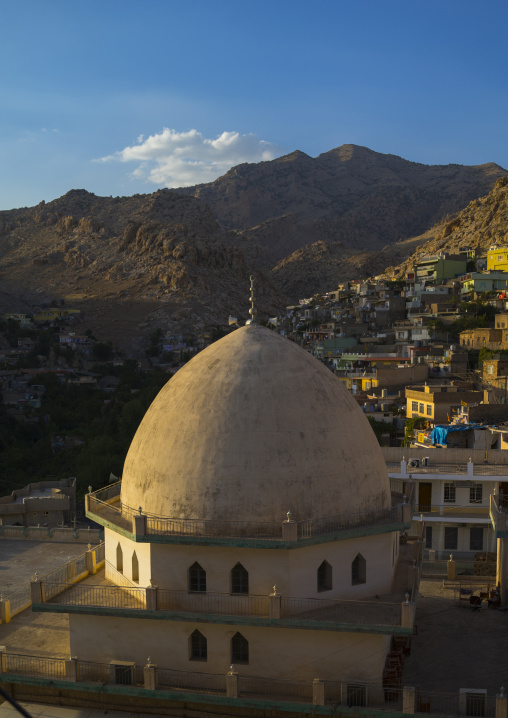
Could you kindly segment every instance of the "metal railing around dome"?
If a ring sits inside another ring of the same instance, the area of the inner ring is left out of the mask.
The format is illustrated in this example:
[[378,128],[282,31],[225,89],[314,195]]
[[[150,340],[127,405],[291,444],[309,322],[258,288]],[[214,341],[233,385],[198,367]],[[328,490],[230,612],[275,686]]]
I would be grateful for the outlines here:
[[[158,516],[143,511],[142,507],[134,508],[121,502],[121,480],[86,496],[86,504],[87,514],[92,518],[134,533],[140,533],[135,526],[136,518],[143,517],[143,536],[177,536],[221,538],[241,538],[275,540],[283,540],[283,519],[280,523],[268,522],[188,519]],[[336,516],[320,517],[296,521],[297,539],[307,539],[315,536],[352,530],[368,526],[407,523],[414,507],[414,483],[407,481],[405,485],[406,495],[392,491],[392,507]]]

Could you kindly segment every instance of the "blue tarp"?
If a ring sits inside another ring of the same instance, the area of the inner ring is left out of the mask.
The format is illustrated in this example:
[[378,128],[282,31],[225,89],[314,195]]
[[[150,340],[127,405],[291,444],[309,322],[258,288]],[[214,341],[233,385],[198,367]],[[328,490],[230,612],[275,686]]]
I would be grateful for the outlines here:
[[460,425],[441,425],[435,426],[431,433],[431,440],[433,445],[440,444],[447,444],[447,439],[448,433],[455,431],[464,431],[472,429],[479,429],[484,427],[480,424],[462,424]]

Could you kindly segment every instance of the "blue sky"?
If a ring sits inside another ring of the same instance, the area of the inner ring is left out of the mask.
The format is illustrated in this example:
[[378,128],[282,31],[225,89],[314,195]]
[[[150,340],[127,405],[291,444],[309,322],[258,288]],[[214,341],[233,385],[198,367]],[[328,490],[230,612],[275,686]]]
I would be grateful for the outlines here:
[[242,0],[146,0],[142,3],[129,0],[0,0],[0,168],[0,209],[32,205],[58,197],[73,188],[83,188],[100,195],[126,195],[214,179],[241,161],[259,161],[299,149],[312,156],[349,142],[428,164],[477,164],[494,161],[508,169],[508,108],[507,67],[508,3],[504,0],[337,0],[249,2]]

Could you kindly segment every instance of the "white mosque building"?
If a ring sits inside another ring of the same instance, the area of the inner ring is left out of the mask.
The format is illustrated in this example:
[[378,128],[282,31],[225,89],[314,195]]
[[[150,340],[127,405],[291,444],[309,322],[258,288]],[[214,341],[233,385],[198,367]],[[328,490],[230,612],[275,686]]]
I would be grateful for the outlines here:
[[412,634],[418,574],[417,551],[410,545],[410,561],[401,561],[398,537],[411,526],[412,508],[409,497],[391,491],[383,455],[369,424],[354,398],[327,368],[299,346],[268,329],[253,323],[232,332],[197,355],[166,384],[147,411],[129,448],[121,482],[87,496],[87,515],[105,527],[106,574],[96,600],[75,601],[65,609],[69,611],[71,657],[113,666],[144,666],[201,676],[238,675],[261,683],[263,679],[293,681],[347,681],[352,685],[381,684],[394,636]]

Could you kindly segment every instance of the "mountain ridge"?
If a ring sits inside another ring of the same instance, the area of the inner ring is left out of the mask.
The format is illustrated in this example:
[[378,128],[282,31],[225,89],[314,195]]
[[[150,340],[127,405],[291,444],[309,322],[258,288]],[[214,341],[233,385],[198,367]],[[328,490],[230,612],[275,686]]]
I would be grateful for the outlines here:
[[[164,189],[128,197],[100,197],[81,189],[73,189],[57,199],[31,207],[0,211],[0,308],[29,302],[33,307],[59,299],[80,306],[94,332],[123,346],[135,346],[135,336],[159,325],[171,331],[197,331],[226,322],[229,313],[247,319],[249,275],[255,274],[259,313],[268,316],[283,310],[285,302],[336,286],[338,282],[399,265],[423,241],[422,236],[473,201],[480,201],[507,172],[494,163],[471,167],[457,165],[427,166],[353,145],[344,145],[314,158],[298,151],[269,162],[239,165],[212,183],[182,190]],[[426,237],[438,237],[442,227]]]

